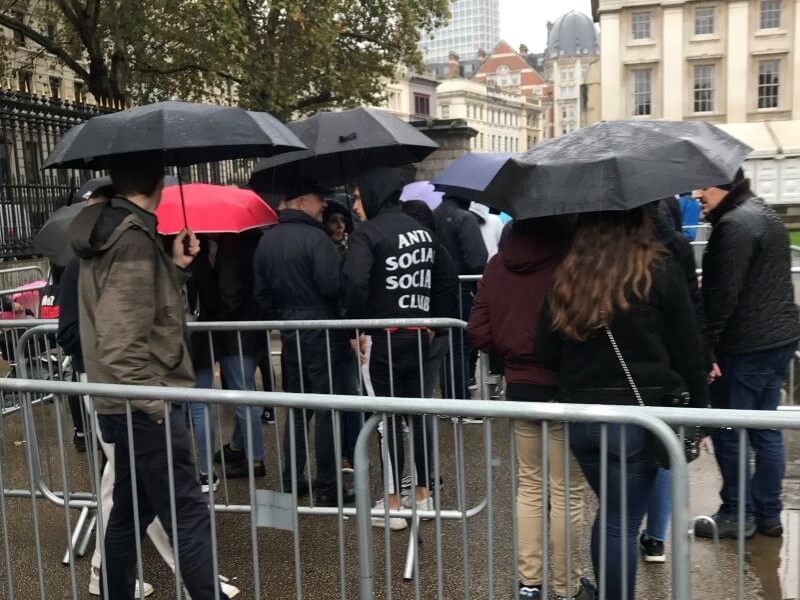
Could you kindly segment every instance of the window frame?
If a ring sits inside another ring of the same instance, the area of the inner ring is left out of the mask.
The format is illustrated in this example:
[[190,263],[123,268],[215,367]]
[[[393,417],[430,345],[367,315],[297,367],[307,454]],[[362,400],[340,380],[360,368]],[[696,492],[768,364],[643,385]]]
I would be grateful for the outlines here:
[[[652,40],[652,11],[636,11],[631,14],[631,40],[638,41]],[[639,21],[639,17],[646,17],[646,21]],[[646,31],[643,29],[646,23]]]
[[761,0],[759,7],[759,29],[763,30],[780,29],[782,18],[782,4],[781,0]]
[[[693,66],[693,73],[692,104],[694,113],[713,113],[715,109],[716,64],[698,64]],[[710,70],[710,74],[701,75],[700,71],[705,69]],[[698,84],[708,84],[703,87]]]
[[[415,116],[424,116],[431,117],[431,96],[428,94],[424,94],[416,92],[414,94],[414,104]],[[426,113],[419,109],[423,104],[426,105]]]
[[[653,77],[653,68],[631,69],[632,116],[636,117],[653,116],[653,87],[652,83]],[[647,83],[646,90],[638,90],[637,74],[647,74]],[[647,102],[640,102],[638,98],[646,96]],[[643,111],[646,106],[646,112]],[[640,105],[642,108],[640,111]]]
[[[695,8],[694,15],[694,36],[711,35],[715,34],[716,28],[716,6],[699,6]],[[697,28],[702,24],[707,25],[710,23],[710,31],[702,31]],[[710,15],[702,16],[700,15],[701,11],[710,11]]]
[[[780,105],[781,62],[781,58],[771,58],[758,61],[756,101],[757,110],[765,110],[778,109]],[[775,69],[771,72],[765,72],[763,67],[768,64],[774,65]],[[774,77],[774,81],[765,81],[761,79],[770,76]]]

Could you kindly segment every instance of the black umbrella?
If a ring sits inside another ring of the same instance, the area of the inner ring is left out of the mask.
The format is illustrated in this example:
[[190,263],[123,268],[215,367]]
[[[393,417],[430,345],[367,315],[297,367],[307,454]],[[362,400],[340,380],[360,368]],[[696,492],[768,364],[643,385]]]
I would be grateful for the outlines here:
[[750,152],[750,148],[713,125],[703,122],[645,121],[609,121],[596,124],[539,144],[520,157],[512,158],[495,176],[485,190],[485,203],[518,219],[596,211],[628,210],[684,191],[730,182]]
[[367,108],[358,108],[339,112],[324,112],[307,119],[291,123],[289,127],[308,148],[308,152],[297,152],[262,160],[257,164],[250,182],[251,188],[269,191],[298,176],[308,176],[328,184],[341,184],[374,167],[381,166],[396,167],[420,161],[437,149],[439,145],[414,127],[384,111]]
[[53,264],[64,267],[69,263],[74,255],[69,239],[68,230],[72,221],[87,205],[86,200],[58,209],[48,220],[36,235],[33,241],[33,247],[36,252],[48,257]]
[[504,153],[469,153],[452,162],[430,181],[438,191],[474,202],[485,203],[487,189],[511,160],[515,155]]
[[237,107],[230,107],[171,101],[157,103],[95,117],[67,132],[49,155],[43,167],[101,170],[109,167],[113,159],[122,158],[135,159],[137,155],[158,153],[162,155],[164,165],[179,166],[230,159],[268,156],[307,148],[283,123],[266,113],[250,112]]

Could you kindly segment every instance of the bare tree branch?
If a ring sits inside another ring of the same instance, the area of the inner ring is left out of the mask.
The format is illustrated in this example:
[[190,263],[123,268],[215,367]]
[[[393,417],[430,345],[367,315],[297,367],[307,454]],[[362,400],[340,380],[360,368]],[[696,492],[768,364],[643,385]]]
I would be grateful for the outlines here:
[[37,44],[44,49],[58,58],[81,78],[88,79],[89,73],[73,56],[53,40],[30,27],[21,21],[5,13],[0,13],[0,24],[12,30],[20,33]]

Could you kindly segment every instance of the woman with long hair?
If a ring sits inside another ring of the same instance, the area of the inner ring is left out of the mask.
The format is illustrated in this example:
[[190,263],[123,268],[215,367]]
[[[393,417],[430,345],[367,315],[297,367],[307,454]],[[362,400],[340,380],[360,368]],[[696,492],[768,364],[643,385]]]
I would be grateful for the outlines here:
[[[579,215],[571,248],[554,274],[552,287],[541,315],[535,346],[535,357],[559,373],[559,396],[566,402],[613,405],[638,405],[637,399],[626,375],[627,368],[646,405],[661,405],[688,393],[691,406],[706,406],[709,398],[700,332],[683,271],[656,239],[648,213],[642,208],[629,211],[590,213]],[[656,476],[657,467],[647,459],[646,432],[640,427],[578,423],[570,426],[572,450],[594,492],[600,494],[603,427],[607,427],[607,486],[606,571],[600,573],[600,532],[597,518],[593,526],[591,548],[595,575],[605,586],[608,600],[630,600],[634,599],[637,561],[637,537]],[[624,484],[627,506],[623,522],[621,489]],[[623,580],[622,547],[628,549]],[[621,474],[622,460],[627,468],[624,483]]]

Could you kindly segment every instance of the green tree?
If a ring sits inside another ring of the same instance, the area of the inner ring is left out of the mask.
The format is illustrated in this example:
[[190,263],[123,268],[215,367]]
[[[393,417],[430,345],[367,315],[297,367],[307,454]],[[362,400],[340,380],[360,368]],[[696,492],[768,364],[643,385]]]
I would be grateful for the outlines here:
[[89,90],[97,99],[119,103],[137,103],[168,98],[234,100],[246,108],[266,110],[284,118],[325,108],[376,101],[381,95],[381,78],[392,77],[399,63],[419,68],[421,59],[417,45],[420,33],[442,24],[448,15],[448,0],[0,0],[0,24],[23,36],[28,47],[50,55],[85,81]]

